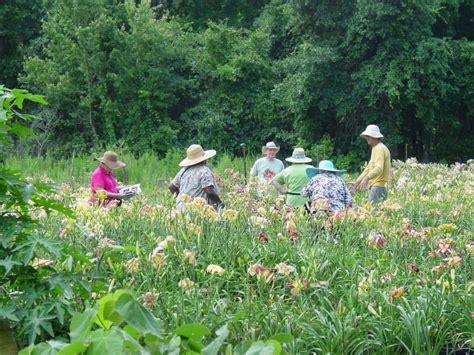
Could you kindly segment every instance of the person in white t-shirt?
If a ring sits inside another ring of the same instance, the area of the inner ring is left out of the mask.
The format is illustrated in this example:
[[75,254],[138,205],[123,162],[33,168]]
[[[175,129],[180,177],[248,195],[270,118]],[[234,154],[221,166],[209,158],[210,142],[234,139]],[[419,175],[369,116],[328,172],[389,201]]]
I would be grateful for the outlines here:
[[[250,172],[250,175],[258,178],[260,186],[268,188],[271,180],[279,173],[284,169],[284,165],[282,161],[276,158],[276,154],[277,154],[280,148],[273,142],[269,142],[264,146],[262,148],[262,152],[265,156],[255,161],[255,162]],[[272,188],[275,193],[276,195],[276,190]]]

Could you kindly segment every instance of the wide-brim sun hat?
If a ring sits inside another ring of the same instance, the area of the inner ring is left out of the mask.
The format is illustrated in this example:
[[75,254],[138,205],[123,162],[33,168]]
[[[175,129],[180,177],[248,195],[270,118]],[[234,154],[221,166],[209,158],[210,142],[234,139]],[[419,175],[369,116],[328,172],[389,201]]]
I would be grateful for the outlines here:
[[126,164],[119,160],[118,161],[118,156],[115,152],[111,151],[106,151],[103,155],[102,157],[95,158],[95,159],[104,164],[111,169],[115,170],[116,169],[122,168],[126,166]]
[[194,165],[195,165],[208,159],[216,155],[216,150],[204,150],[201,145],[193,144],[188,148],[186,152],[187,154],[187,158],[186,158],[179,163],[180,168],[181,167],[188,167]]
[[370,137],[378,139],[383,139],[384,137],[380,131],[379,127],[376,125],[368,125],[366,129],[359,135],[362,137]]
[[326,160],[324,160],[319,163],[318,168],[307,168],[306,171],[307,176],[311,178],[320,173],[323,172],[327,171],[336,173],[336,175],[340,176],[344,174],[345,170],[341,170],[335,169],[334,165],[332,161]]
[[292,163],[308,163],[312,161],[312,159],[308,157],[305,156],[305,152],[303,148],[295,148],[293,152],[291,157],[286,158],[285,160]]
[[264,154],[265,155],[268,149],[276,149],[277,154],[281,148],[277,146],[276,145],[272,140],[271,142],[269,142],[264,146],[262,148],[262,154]]

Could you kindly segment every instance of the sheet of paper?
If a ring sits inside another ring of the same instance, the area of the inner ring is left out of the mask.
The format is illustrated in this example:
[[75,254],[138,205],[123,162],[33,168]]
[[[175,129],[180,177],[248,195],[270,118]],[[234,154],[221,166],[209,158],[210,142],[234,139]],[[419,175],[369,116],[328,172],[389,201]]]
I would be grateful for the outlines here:
[[134,184],[136,185],[132,185],[126,186],[120,189],[119,192],[120,194],[129,195],[137,195],[141,193],[141,189],[140,184]]

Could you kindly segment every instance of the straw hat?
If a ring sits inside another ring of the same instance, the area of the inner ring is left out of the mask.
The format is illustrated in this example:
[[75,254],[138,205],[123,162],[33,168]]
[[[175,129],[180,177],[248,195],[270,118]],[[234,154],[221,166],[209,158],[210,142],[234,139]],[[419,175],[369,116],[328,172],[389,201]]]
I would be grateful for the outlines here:
[[187,158],[181,161],[179,164],[180,167],[188,167],[197,164],[206,160],[216,155],[216,151],[214,150],[208,150],[204,151],[201,145],[193,144],[187,150]]
[[303,148],[295,148],[293,152],[291,157],[286,158],[285,160],[292,163],[308,163],[312,161],[312,159],[308,157],[305,156],[305,152]]
[[117,169],[122,168],[126,166],[126,164],[121,161],[118,160],[118,157],[116,153],[112,151],[106,151],[103,155],[102,157],[96,158],[95,159],[104,164],[111,169]]
[[262,148],[262,152],[265,156],[267,149],[276,149],[277,154],[280,149],[280,147],[276,146],[276,144],[272,141],[270,142],[269,142],[264,146]]
[[381,139],[384,137],[381,133],[379,127],[376,125],[368,125],[364,132],[362,132],[360,136],[364,137],[368,136],[369,137],[380,139]]
[[322,160],[319,164],[318,168],[312,168],[314,167],[308,168],[306,170],[306,174],[311,178],[320,173],[324,171],[327,171],[334,172],[339,176],[344,175],[342,174],[346,171],[342,170],[335,169],[334,165],[331,161],[327,160]]

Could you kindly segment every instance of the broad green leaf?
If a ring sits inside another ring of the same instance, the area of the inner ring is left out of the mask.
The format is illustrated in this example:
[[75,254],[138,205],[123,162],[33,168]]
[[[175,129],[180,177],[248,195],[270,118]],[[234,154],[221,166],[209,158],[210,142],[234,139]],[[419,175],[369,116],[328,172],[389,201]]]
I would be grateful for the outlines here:
[[99,307],[98,308],[96,317],[94,320],[97,325],[105,329],[110,329],[113,323],[109,318],[110,314],[114,312],[114,308],[115,300],[112,294],[108,294],[101,298],[98,302]]
[[84,340],[88,336],[91,331],[92,327],[97,311],[93,309],[87,309],[82,313],[75,313],[72,318],[70,328],[70,334],[71,340]]
[[245,355],[279,355],[281,352],[281,346],[278,342],[274,340],[272,340],[265,342],[265,343],[261,341],[255,342],[252,345],[245,353]]
[[58,355],[77,355],[81,354],[88,349],[88,344],[83,342],[73,341],[58,352]]
[[111,330],[105,331],[103,329],[99,329],[91,333],[91,342],[86,354],[89,355],[119,354],[123,353],[123,349],[124,341],[120,333],[115,330]]
[[191,339],[200,339],[203,337],[211,334],[211,330],[209,328],[199,324],[195,323],[189,323],[191,324],[186,324],[175,329],[174,332],[175,334]]
[[14,260],[12,260],[13,256],[14,255],[10,255],[4,259],[0,260],[0,266],[3,266],[5,269],[5,276],[7,276],[13,267],[13,266],[18,265],[22,265],[22,263],[18,261]]
[[294,338],[291,334],[287,333],[277,333],[269,338],[269,340],[276,340],[281,343],[288,343],[294,340]]
[[224,325],[223,327],[219,328],[216,332],[217,338],[212,341],[212,342],[202,349],[202,354],[205,355],[217,355],[221,346],[223,345],[225,341],[229,334],[228,326]]
[[0,305],[0,319],[5,319],[10,320],[15,322],[19,322],[19,320],[17,316],[15,314],[15,308],[8,308],[4,305]]
[[162,321],[155,317],[129,294],[122,294],[116,302],[115,309],[120,316],[122,316],[127,323],[138,331],[144,334],[150,333],[157,336],[161,336],[164,332]]
[[18,136],[21,140],[25,140],[29,137],[35,138],[35,134],[34,133],[30,128],[18,123],[14,123],[10,125],[10,132],[18,135]]
[[124,346],[129,350],[134,352],[132,353],[137,353],[141,355],[147,355],[148,353],[142,346],[138,340],[138,339],[134,337],[127,332],[119,328],[116,330],[121,334],[124,339]]
[[43,95],[38,95],[30,94],[29,93],[28,98],[30,101],[38,103],[43,105],[47,105],[48,104]]

